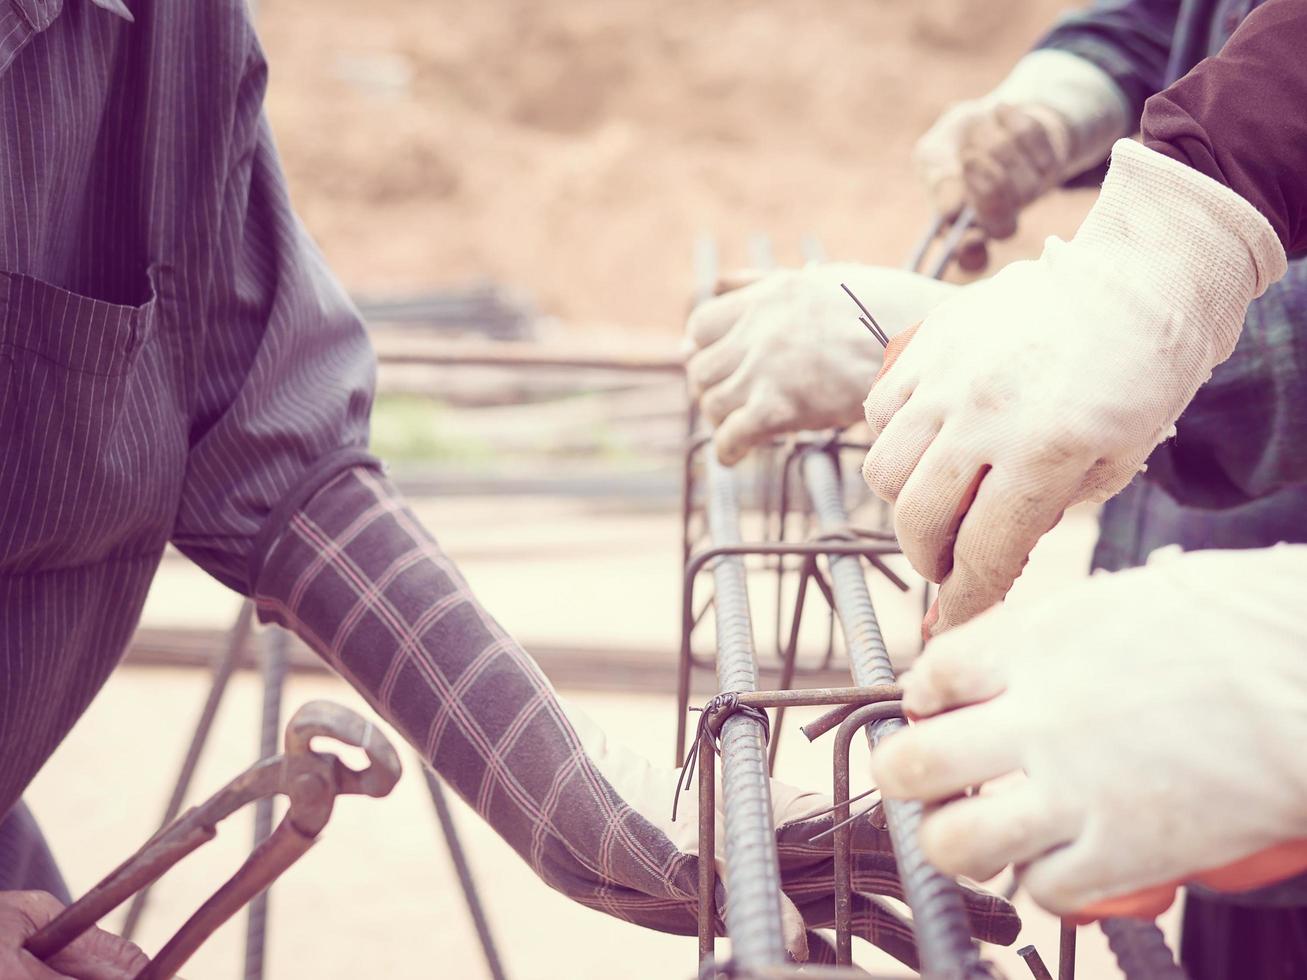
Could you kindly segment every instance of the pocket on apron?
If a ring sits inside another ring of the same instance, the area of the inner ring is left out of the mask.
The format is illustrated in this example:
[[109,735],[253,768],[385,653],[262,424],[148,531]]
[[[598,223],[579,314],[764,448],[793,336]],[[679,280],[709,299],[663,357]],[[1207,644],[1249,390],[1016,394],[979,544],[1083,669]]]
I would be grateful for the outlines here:
[[153,269],[139,304],[120,304],[80,295],[27,275],[0,272],[0,574],[64,567],[102,558],[138,523],[145,493],[137,472],[140,459],[149,455],[148,442],[156,437],[150,414],[125,405],[128,381],[156,331],[158,302]]

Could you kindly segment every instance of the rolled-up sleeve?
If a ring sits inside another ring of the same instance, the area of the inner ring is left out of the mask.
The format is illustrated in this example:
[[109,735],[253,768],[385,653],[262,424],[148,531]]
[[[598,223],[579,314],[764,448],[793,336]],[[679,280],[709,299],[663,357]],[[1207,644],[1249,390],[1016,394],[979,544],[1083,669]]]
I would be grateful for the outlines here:
[[349,467],[378,465],[366,450],[376,362],[362,321],[293,212],[267,123],[261,110],[265,74],[261,55],[256,52],[239,100],[233,132],[234,164],[221,199],[211,281],[179,308],[207,319],[191,408],[190,449],[183,493],[172,543],[216,578],[246,595],[251,592],[265,554],[291,514],[324,485]]
[[1148,101],[1141,124],[1145,145],[1191,167],[1234,190],[1263,213],[1290,254],[1307,254],[1307,0],[1268,0],[1247,16],[1217,56],[1202,61],[1187,75]]

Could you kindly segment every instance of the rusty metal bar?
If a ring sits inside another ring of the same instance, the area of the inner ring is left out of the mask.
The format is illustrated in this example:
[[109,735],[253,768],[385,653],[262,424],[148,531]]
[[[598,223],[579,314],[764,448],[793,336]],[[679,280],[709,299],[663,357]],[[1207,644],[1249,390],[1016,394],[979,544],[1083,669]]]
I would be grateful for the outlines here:
[[[734,959],[747,968],[785,963],[781,913],[779,864],[773,823],[765,733],[761,722],[740,712],[727,718],[721,728],[720,743],[724,826],[726,834],[726,873],[730,896],[726,914]],[[757,673],[745,564],[741,556],[721,554],[713,565],[719,689],[725,692],[751,692],[757,689]],[[721,465],[713,452],[705,454],[708,489],[707,508],[710,538],[717,549],[741,546],[740,519],[734,471]]]
[[[913,913],[914,931],[924,975],[934,977],[979,978],[989,976],[971,939],[965,904],[958,886],[927,863],[917,838],[924,808],[918,801],[885,800],[883,808],[894,849],[905,899]],[[860,559],[833,552],[827,557],[837,612],[839,616],[855,682],[861,686],[895,683],[895,678],[870,598]],[[809,450],[804,456],[802,466],[805,484],[822,531],[834,533],[846,528],[848,520],[839,476],[832,456],[819,450]],[[874,748],[875,742],[903,726],[902,720],[890,719],[869,725],[866,736]]]
[[1076,950],[1077,928],[1076,924],[1068,919],[1063,918],[1060,922],[1058,980],[1074,980],[1076,964]]
[[716,928],[716,837],[715,800],[716,760],[712,739],[703,737],[698,744],[699,806],[699,881],[698,929],[700,962],[714,955]]
[[1034,945],[1028,945],[1017,950],[1018,954],[1025,962],[1035,980],[1053,980],[1052,976],[1036,949]]
[[869,704],[857,709],[845,719],[839,727],[833,752],[833,794],[836,802],[833,819],[834,830],[833,853],[835,902],[836,954],[839,965],[852,965],[852,940],[851,917],[852,893],[852,827],[850,822],[850,771],[849,758],[852,739],[857,732],[872,723],[902,718],[902,701],[895,700]]

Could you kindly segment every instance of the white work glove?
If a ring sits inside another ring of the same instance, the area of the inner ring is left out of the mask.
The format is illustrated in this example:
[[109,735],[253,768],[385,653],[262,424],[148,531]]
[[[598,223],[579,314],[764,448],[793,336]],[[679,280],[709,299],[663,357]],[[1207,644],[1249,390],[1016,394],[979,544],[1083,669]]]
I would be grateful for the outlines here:
[[875,438],[862,472],[870,488],[895,506],[895,527],[903,552],[922,575],[941,584],[934,633],[963,622],[1004,597],[1039,537],[1053,526],[1067,507],[1084,500],[1103,500],[1124,488],[1157,444],[1174,433],[1173,423],[1200,385],[1235,346],[1247,305],[1285,272],[1285,253],[1267,220],[1241,197],[1204,175],[1131,141],[1118,141],[1101,195],[1071,243],[1049,238],[1040,260],[1015,263],[934,310],[917,329],[903,332],[890,343],[884,368],[866,401],[866,417]]
[[[815,842],[809,841],[832,827],[831,799],[771,779],[772,821],[775,829],[782,895],[782,924],[786,949],[797,962],[824,961],[823,948],[811,949],[810,943],[826,944],[812,930],[834,927],[833,836],[828,833]],[[653,766],[643,757],[611,739],[575,705],[559,699],[585,751],[624,802],[643,817],[685,854],[698,855],[698,814],[697,769],[688,791],[680,792],[676,821],[671,818],[673,798],[681,777],[680,769]],[[856,933],[915,969],[917,962],[910,919],[877,896],[903,897],[888,832],[868,818],[852,824],[852,921]],[[1010,902],[969,882],[961,882],[974,937],[1006,945],[1016,938],[1021,924]],[[728,905],[730,888],[724,861],[727,847],[723,817],[724,798],[719,775],[716,790],[716,865],[719,878],[719,908],[723,897]]]
[[903,271],[846,263],[831,263],[775,272],[755,282],[700,304],[687,321],[687,346],[692,352],[686,367],[691,397],[699,399],[704,417],[716,428],[715,447],[725,465],[733,465],[753,446],[781,433],[854,424],[862,419],[861,403],[882,359],[882,347],[859,321],[859,310],[839,285],[846,282],[890,336],[919,319],[959,288]]
[[1135,127],[1128,101],[1111,77],[1091,62],[1062,50],[1036,50],[1020,60],[1006,79],[984,97],[955,104],[918,140],[912,157],[938,214],[953,219],[967,203],[977,211],[977,226],[964,237],[958,255],[959,265],[972,271],[987,265],[986,238],[1005,239],[1015,233],[1019,211],[1050,189],[1105,159],[1115,139],[1131,134]]
[[[1039,903],[1055,913],[1155,914],[1168,904],[1176,883],[1198,879],[1213,886],[1237,891],[1289,877],[1307,867],[1307,674],[1307,545],[1255,551],[1198,551],[1120,573],[1097,575],[1037,606],[999,608],[932,642],[903,680],[905,710],[922,721],[886,740],[873,755],[872,771],[885,796],[947,802],[929,814],[921,829],[922,848],[940,870],[985,879],[1007,864],[1023,865],[1022,884]],[[1026,778],[997,783],[978,796],[955,798],[963,789],[1020,771]],[[1145,888],[1148,894],[1104,904]],[[1276,850],[1251,861],[1240,861],[1274,846]]]

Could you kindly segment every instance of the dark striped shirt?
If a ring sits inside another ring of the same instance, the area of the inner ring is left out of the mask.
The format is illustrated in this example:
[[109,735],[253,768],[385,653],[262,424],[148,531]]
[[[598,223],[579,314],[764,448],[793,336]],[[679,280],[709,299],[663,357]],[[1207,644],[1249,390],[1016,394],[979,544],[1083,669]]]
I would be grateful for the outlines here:
[[[373,379],[373,357],[360,321],[294,217],[261,109],[266,67],[239,0],[134,0],[133,21],[81,0],[0,0],[0,539],[0,814],[0,888],[27,886],[51,864],[44,852],[20,846],[34,832],[17,798],[118,662],[169,540],[222,582],[257,599],[260,614],[295,631],[336,667],[551,885],[589,906],[660,930],[695,931],[696,860],[620,797],[587,753],[546,679],[518,644],[491,618],[364,450]],[[811,929],[833,923],[831,844],[807,841],[833,821],[828,814],[777,828],[784,888]],[[854,884],[860,893],[899,894],[887,833],[862,820],[855,836]],[[909,961],[914,957],[910,926],[893,910],[858,893],[853,910],[858,931]],[[967,893],[977,936],[1010,943],[1019,925],[1010,904],[972,888]],[[813,934],[814,952],[830,949]]]

